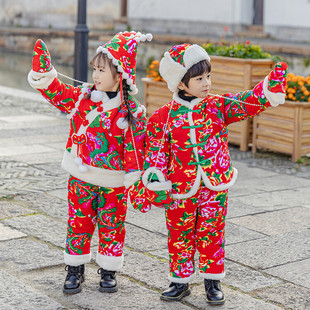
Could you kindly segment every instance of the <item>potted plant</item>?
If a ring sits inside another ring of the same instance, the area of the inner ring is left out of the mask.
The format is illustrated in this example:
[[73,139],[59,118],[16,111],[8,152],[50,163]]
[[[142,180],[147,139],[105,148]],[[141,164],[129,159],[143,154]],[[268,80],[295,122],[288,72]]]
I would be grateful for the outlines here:
[[[244,43],[237,43],[230,45],[224,43],[218,44],[206,44],[201,46],[211,55],[212,73],[211,71],[212,84],[212,93],[221,94],[232,92],[233,93],[253,88],[257,83],[266,77],[273,68],[274,62],[270,54],[264,52],[259,46],[252,44],[248,41]],[[148,116],[161,106],[171,100],[172,95],[160,76],[158,70],[159,62],[156,60],[149,65],[147,77],[142,79],[145,85],[144,102],[147,108]],[[232,124],[228,126],[229,142],[235,144],[240,145],[240,150],[244,151],[248,150],[248,146],[252,139],[251,135],[252,129],[252,120],[246,120],[241,122]]]
[[293,73],[289,73],[287,78],[286,99],[284,105],[281,105],[274,109],[270,108],[265,111],[255,118],[253,125],[253,146],[252,151],[255,152],[258,148],[263,149],[267,149],[273,151],[291,155],[292,157],[292,161],[296,162],[303,155],[310,153],[310,76],[305,77],[294,75]]

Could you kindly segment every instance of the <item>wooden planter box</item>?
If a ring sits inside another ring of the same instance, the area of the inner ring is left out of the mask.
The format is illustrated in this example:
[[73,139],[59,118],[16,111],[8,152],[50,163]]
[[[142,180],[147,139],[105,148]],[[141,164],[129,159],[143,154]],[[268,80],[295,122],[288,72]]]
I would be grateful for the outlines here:
[[280,105],[275,108],[269,108],[254,119],[253,126],[253,146],[252,151],[255,153],[257,149],[267,149],[273,151],[291,155],[294,162],[295,162],[302,156],[310,153],[310,102],[298,102],[286,101],[284,105]]
[[[211,65],[212,63],[211,78],[212,84],[211,93],[220,95],[226,93],[235,93],[253,88],[256,84],[265,78],[273,68],[273,61],[269,59],[242,59],[217,56],[211,56]],[[144,103],[147,109],[147,117],[151,116],[155,110],[172,100],[172,94],[167,87],[165,83],[161,82],[156,82],[149,78],[143,78],[144,86]],[[244,151],[248,151],[248,146],[252,141],[252,120],[246,120],[241,122],[235,123],[228,126],[229,143],[240,145],[240,150]]]

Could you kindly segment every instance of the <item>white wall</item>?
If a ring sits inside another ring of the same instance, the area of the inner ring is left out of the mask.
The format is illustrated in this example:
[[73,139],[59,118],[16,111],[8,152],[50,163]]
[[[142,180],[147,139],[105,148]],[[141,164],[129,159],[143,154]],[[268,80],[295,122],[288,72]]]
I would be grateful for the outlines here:
[[[0,0],[0,26],[14,26],[52,28],[73,28],[76,26],[77,10],[77,0]],[[87,0],[87,23],[90,28],[99,29],[108,23],[120,17],[120,0]]]
[[172,20],[197,21],[212,22],[226,24],[233,24],[237,23],[248,24],[252,23],[253,0],[172,0],[128,0],[128,19],[149,19]]
[[[310,28],[310,0],[265,0],[264,5],[264,25],[269,26],[274,26],[297,27],[306,27]],[[310,36],[310,30],[309,32],[309,38]]]

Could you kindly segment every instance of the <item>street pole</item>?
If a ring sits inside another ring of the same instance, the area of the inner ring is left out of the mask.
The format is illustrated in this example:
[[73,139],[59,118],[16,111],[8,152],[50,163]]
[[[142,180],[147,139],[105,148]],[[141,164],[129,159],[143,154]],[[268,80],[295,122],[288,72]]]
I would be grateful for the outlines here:
[[[78,8],[77,25],[74,31],[75,33],[75,38],[74,61],[74,78],[80,81],[87,82],[88,64],[88,33],[89,31],[86,24],[86,10],[87,12],[86,4],[86,0],[78,0]],[[76,86],[80,83],[74,82],[74,85]]]

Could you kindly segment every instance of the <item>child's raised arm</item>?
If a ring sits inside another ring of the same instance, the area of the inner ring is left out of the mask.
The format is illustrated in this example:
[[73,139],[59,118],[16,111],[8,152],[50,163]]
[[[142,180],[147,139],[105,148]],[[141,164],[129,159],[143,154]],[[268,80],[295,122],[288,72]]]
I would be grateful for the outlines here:
[[219,101],[220,105],[219,107],[222,114],[222,117],[227,125],[236,122],[253,117],[271,106],[275,107],[285,102],[285,92],[287,69],[287,64],[283,62],[275,64],[275,69],[262,81],[256,85],[253,89],[235,94],[224,94]]
[[40,38],[36,42],[33,55],[32,68],[28,75],[28,81],[31,86],[39,91],[42,95],[45,98],[52,104],[61,111],[70,114],[76,107],[76,103],[80,101],[86,93],[90,92],[90,86],[80,87],[75,87],[61,82],[57,77],[57,72],[51,62],[51,57],[46,45]]

